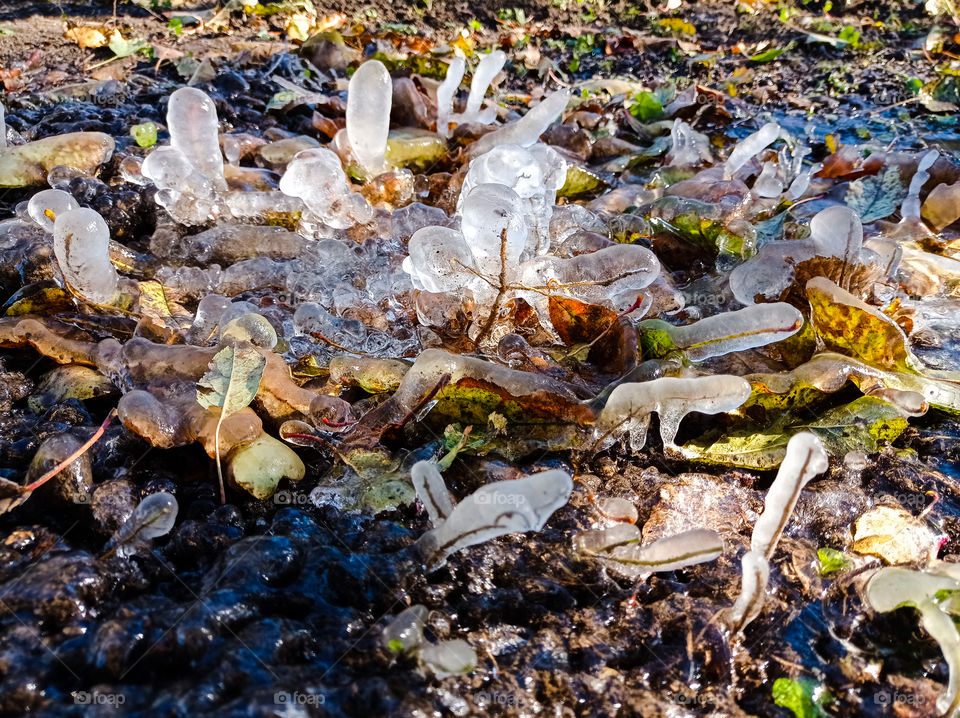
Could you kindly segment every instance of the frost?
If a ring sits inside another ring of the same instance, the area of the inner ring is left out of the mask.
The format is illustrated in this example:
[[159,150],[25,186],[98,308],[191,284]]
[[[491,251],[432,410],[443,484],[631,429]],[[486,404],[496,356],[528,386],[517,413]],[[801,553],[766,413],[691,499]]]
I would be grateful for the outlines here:
[[110,304],[120,292],[118,275],[110,261],[109,251],[110,233],[105,221],[96,211],[86,208],[77,208],[65,212],[57,216],[53,226],[55,256],[65,280],[72,289],[89,301],[96,304]]
[[[448,516],[420,538],[417,544],[429,567],[434,568],[443,564],[450,555],[469,546],[485,542],[506,534],[541,530],[551,515],[568,502],[573,485],[570,475],[560,470],[549,470],[520,479],[494,482],[483,486],[453,507]],[[422,479],[418,484],[429,491],[419,497],[426,506],[432,506],[439,519],[449,497],[439,496],[439,486],[443,481],[434,465],[421,461],[414,466],[415,470]]]
[[363,63],[354,73],[349,84],[346,114],[346,133],[353,155],[369,179],[388,170],[385,158],[389,128],[393,88],[389,73],[381,62],[374,60]]
[[672,444],[684,415],[694,411],[710,414],[732,411],[745,402],[751,395],[750,383],[739,377],[724,375],[688,378],[665,377],[642,383],[628,383],[617,386],[610,395],[597,420],[594,430],[597,451],[611,446],[620,435],[629,434],[630,449],[637,452],[645,445],[650,413],[657,412],[660,422],[660,435],[665,446]]

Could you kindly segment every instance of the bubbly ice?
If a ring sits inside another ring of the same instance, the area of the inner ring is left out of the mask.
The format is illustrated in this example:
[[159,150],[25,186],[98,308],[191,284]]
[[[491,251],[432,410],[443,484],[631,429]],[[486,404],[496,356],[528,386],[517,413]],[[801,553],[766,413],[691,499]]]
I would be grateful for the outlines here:
[[217,191],[225,191],[227,187],[224,177],[224,164],[219,142],[219,124],[215,105],[212,99],[199,89],[192,87],[184,87],[175,91],[170,97],[166,119],[171,141],[171,147],[182,152],[189,162],[198,172],[207,177]]
[[353,154],[369,179],[388,170],[385,159],[392,101],[392,83],[389,73],[382,63],[375,59],[362,64],[353,75],[349,83],[346,113],[346,133]]
[[65,280],[74,290],[86,299],[96,304],[108,304],[119,294],[119,279],[116,271],[110,261],[109,250],[110,233],[107,224],[97,212],[88,208],[76,208],[58,215],[54,223],[54,253]]
[[41,191],[33,195],[28,202],[27,212],[30,219],[48,233],[53,233],[56,218],[65,213],[79,208],[79,205],[71,194],[58,189],[51,189]]
[[290,163],[280,181],[280,189],[284,194],[301,199],[310,211],[321,221],[332,228],[341,229],[348,228],[358,223],[365,223],[373,218],[374,210],[362,196],[351,191],[339,157],[329,149],[320,148],[299,152]]

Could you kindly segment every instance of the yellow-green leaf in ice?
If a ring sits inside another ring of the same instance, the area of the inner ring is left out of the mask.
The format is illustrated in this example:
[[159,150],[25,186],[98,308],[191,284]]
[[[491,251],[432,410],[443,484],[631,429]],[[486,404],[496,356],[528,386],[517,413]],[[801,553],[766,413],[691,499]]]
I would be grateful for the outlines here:
[[225,418],[249,405],[258,392],[266,362],[265,357],[253,345],[242,345],[235,346],[227,346],[215,355],[208,371],[197,384],[197,401],[205,408],[218,407],[220,411],[215,437],[218,477],[220,482],[221,500],[225,504],[225,492],[220,458],[219,441],[220,429]]

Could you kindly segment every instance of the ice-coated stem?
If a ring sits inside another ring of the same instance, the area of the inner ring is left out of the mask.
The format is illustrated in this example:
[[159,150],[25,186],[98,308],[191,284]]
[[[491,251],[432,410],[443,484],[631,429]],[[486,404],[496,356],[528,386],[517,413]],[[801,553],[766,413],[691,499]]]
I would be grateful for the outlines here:
[[184,87],[175,91],[170,97],[167,114],[167,121],[172,147],[180,151],[198,171],[208,178],[216,190],[223,192],[227,189],[224,173],[224,163],[219,143],[219,124],[215,105],[212,99],[202,91],[193,87]]
[[5,118],[5,108],[2,102],[0,102],[0,148],[3,148],[7,146],[7,141],[6,136],[7,134]]
[[387,168],[385,160],[392,102],[392,82],[388,71],[381,62],[373,60],[363,63],[356,71],[349,82],[346,115],[346,132],[351,149],[359,164],[369,179],[384,172]]
[[56,217],[53,228],[55,257],[66,281],[78,294],[94,304],[108,304],[115,299],[119,291],[119,278],[110,260],[109,251],[110,232],[106,223],[96,211],[88,208],[78,208],[66,212]]
[[788,443],[785,457],[779,469],[777,476],[767,493],[763,513],[754,528],[751,545],[752,551],[770,559],[793,511],[802,489],[811,479],[827,470],[829,464],[828,455],[819,438],[809,432],[802,432],[792,437]]
[[455,57],[450,63],[444,81],[437,87],[437,132],[442,138],[446,138],[450,135],[449,125],[453,115],[453,99],[459,87],[465,73],[466,63],[462,57]]
[[506,61],[506,54],[501,50],[494,50],[487,54],[483,55],[474,72],[466,107],[466,113],[471,119],[479,118],[481,106],[487,89],[493,80],[503,67]]

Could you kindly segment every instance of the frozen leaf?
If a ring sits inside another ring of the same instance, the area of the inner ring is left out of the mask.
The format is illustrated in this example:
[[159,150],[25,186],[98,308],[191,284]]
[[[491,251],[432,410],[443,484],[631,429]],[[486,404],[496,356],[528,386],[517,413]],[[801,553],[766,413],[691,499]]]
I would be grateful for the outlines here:
[[112,156],[116,141],[109,135],[98,132],[76,132],[57,135],[14,146],[0,147],[0,188],[29,186],[45,184],[49,171],[60,164],[85,172],[92,172]]
[[[257,394],[263,375],[266,361],[263,355],[255,348],[249,345],[226,346],[215,355],[209,371],[202,377],[197,386],[197,400],[200,405],[206,408],[216,407],[220,409],[215,435],[217,467],[221,490],[221,501],[225,503],[225,497],[219,448],[220,430],[223,422],[226,417],[248,406]],[[266,489],[258,485],[253,495],[262,494]],[[237,482],[246,487],[243,481],[246,477],[242,476]],[[273,494],[271,489],[267,496]]]
[[550,470],[514,480],[496,482],[483,486],[455,506],[447,518],[436,527],[422,536],[418,544],[429,567],[434,568],[444,563],[449,555],[469,546],[490,540],[506,534],[541,530],[553,512],[568,502],[573,485],[570,475],[561,470]]
[[385,649],[392,653],[411,653],[419,650],[424,642],[423,631],[428,614],[426,607],[419,605],[414,605],[407,608],[399,614],[385,627],[381,637],[381,642]]
[[906,189],[901,183],[898,168],[890,167],[880,175],[868,176],[851,182],[844,199],[846,205],[859,214],[862,223],[869,223],[889,216],[897,210],[906,195]]
[[942,533],[934,530],[927,522],[913,516],[910,512],[898,507],[880,506],[865,513],[858,518],[855,525],[853,550],[858,554],[878,556],[890,564],[927,564],[935,559],[942,541],[945,537]]
[[844,570],[849,564],[849,560],[842,552],[832,548],[826,547],[818,549],[817,554],[819,565],[819,572],[822,577],[831,574]]
[[830,714],[823,708],[834,700],[829,691],[812,679],[806,678],[795,680],[784,678],[777,678],[773,685],[772,696],[775,704],[793,712],[795,718],[827,718]]
[[549,308],[551,323],[565,345],[570,346],[582,343],[588,343],[594,341],[616,321],[618,315],[609,309],[595,305],[587,304],[566,297],[551,295],[549,299]]
[[299,481],[305,474],[305,466],[294,451],[278,440],[264,433],[254,441],[238,448],[231,457],[229,467],[229,475],[233,483],[260,500],[268,499],[273,495],[280,480],[286,478],[292,481]]
[[178,507],[176,499],[171,493],[159,492],[148,496],[140,502],[132,514],[115,533],[105,547],[108,555],[114,553],[121,557],[130,556],[153,539],[168,534],[177,519]]
[[895,371],[916,372],[916,361],[907,347],[907,339],[902,329],[891,319],[876,308],[869,305],[825,278],[814,278],[807,282],[806,289],[811,308],[811,321],[819,337],[829,349],[844,353],[878,367]]
[[157,126],[152,122],[148,121],[143,123],[138,124],[131,127],[131,133],[139,147],[146,148],[154,146],[157,141]]
[[632,523],[621,523],[606,529],[596,529],[579,534],[575,539],[575,547],[578,551],[600,558],[605,565],[630,578],[643,579],[656,572],[671,571],[714,560],[722,554],[724,547],[722,539],[716,532],[704,529],[695,529],[678,534],[662,538],[647,545],[641,545],[641,530]]
[[684,326],[675,326],[661,320],[647,320],[639,324],[640,331],[659,331],[669,336],[671,344],[682,351],[689,361],[698,362],[717,356],[762,346],[788,338],[800,330],[803,324],[803,316],[798,310],[786,303],[772,303],[752,306],[738,311],[721,313]]

